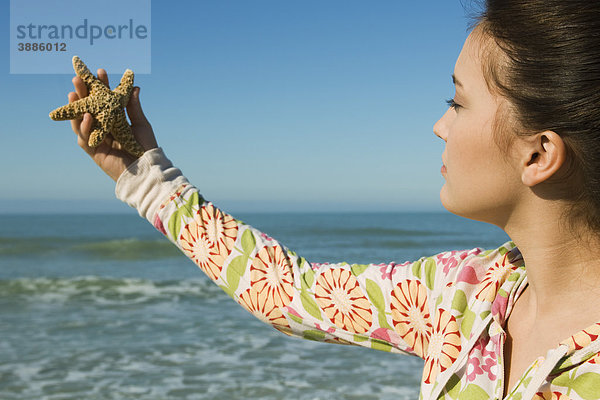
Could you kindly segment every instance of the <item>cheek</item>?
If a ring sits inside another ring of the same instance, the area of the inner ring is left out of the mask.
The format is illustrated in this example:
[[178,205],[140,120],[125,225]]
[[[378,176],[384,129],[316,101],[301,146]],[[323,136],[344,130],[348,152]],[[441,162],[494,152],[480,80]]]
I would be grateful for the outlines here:
[[447,177],[447,181],[463,181],[467,179],[477,171],[473,170],[480,161],[482,150],[481,146],[478,142],[476,136],[467,131],[460,131],[449,137],[446,146],[446,155],[447,159],[446,164],[448,173]]
[[497,146],[492,138],[492,134],[491,117],[488,118],[486,113],[481,111],[474,115],[476,111],[464,110],[462,115],[459,115],[452,125],[448,137],[446,145],[447,159],[447,167],[450,180],[460,179],[463,182],[475,182],[486,177],[491,173],[490,166],[494,163],[497,156]]
[[446,146],[446,162],[447,172],[445,178],[445,183],[440,193],[440,198],[444,207],[450,211],[463,216],[467,208],[477,207],[475,203],[481,200],[481,190],[492,178],[489,166],[490,157],[489,148],[481,140],[481,136],[477,133],[466,129],[461,131],[456,130],[452,132],[453,136],[449,137]]
[[453,213],[468,218],[486,222],[494,223],[499,215],[514,201],[514,197],[517,190],[515,186],[515,175],[512,171],[501,159],[500,151],[486,131],[465,130],[461,132],[454,132],[454,137],[448,139],[446,146],[446,162],[447,170],[445,183],[440,192],[440,199],[444,208]]

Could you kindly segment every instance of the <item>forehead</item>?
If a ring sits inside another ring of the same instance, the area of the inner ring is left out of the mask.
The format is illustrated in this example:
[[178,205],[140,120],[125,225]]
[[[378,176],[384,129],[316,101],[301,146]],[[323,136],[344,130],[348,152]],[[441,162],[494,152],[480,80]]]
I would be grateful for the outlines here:
[[482,44],[483,40],[478,32],[473,31],[467,38],[459,55],[455,65],[454,76],[457,81],[456,83],[458,87],[462,87],[467,90],[481,89],[487,86],[483,75],[482,66],[482,59],[483,49]]

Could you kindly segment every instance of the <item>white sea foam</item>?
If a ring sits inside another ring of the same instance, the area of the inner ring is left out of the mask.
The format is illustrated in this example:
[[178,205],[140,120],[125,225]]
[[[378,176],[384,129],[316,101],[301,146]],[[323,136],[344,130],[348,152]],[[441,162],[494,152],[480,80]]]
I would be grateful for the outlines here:
[[30,303],[60,304],[73,301],[82,302],[94,302],[101,305],[133,304],[165,300],[172,302],[179,302],[181,298],[214,298],[221,299],[226,296],[219,288],[203,279],[166,281],[157,281],[135,278],[126,278],[116,279],[93,276],[83,276],[72,278],[20,278],[8,281],[0,281],[0,298],[21,299]]
[[25,381],[29,381],[39,373],[42,368],[41,366],[31,365],[18,365],[11,370],[20,380]]

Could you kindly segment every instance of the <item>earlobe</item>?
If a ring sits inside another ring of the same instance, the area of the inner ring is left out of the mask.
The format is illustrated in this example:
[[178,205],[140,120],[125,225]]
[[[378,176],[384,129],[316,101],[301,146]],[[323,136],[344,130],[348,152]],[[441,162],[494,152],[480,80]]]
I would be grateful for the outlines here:
[[527,186],[532,187],[547,180],[551,177],[561,168],[565,161],[566,155],[566,148],[564,142],[560,136],[552,131],[547,131],[534,135],[526,140],[527,151],[524,160],[522,174],[522,182]]

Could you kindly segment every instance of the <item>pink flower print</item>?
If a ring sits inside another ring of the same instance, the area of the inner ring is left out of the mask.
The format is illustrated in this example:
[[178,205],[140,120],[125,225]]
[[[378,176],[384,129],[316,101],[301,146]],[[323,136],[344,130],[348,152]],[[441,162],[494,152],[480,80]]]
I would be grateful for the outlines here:
[[458,260],[453,256],[459,251],[451,251],[449,252],[445,252],[437,255],[436,258],[437,258],[439,263],[443,265],[443,272],[447,275],[451,269],[455,268],[458,264]]
[[380,267],[381,279],[384,280],[389,279],[391,280],[393,275],[397,272],[399,267],[405,267],[411,264],[411,262],[405,262],[401,264],[392,263],[388,264],[376,264],[373,266]]
[[484,347],[484,339],[482,338],[480,338],[475,344],[473,347],[474,350],[479,352],[483,352],[482,351]]
[[285,310],[290,314],[302,319],[302,317],[295,309],[288,305],[288,306],[285,307]]
[[443,265],[443,270],[444,274],[448,274],[450,270],[458,266],[459,262],[471,255],[476,255],[480,253],[482,249],[477,248],[465,251],[460,251],[456,250],[442,253],[437,255],[438,262]]
[[467,366],[467,381],[469,382],[474,381],[477,377],[478,375],[482,375],[484,372],[480,366],[480,362],[478,358],[474,357],[470,357]]
[[495,380],[496,376],[497,364],[495,360],[491,358],[487,358],[484,363],[485,364],[481,365],[481,369],[487,373],[490,380]]
[[371,335],[372,338],[380,339],[389,342],[390,340],[390,336],[389,334],[390,330],[385,328],[379,328],[375,330],[374,330]]
[[393,267],[390,266],[389,269],[387,265],[382,265],[384,266],[380,266],[379,270],[381,274],[381,279],[384,280],[390,280],[392,279]]
[[385,328],[378,328],[372,332],[370,336],[375,339],[382,340],[395,346],[399,345],[401,341],[401,337],[393,330]]
[[458,264],[458,260],[457,262],[456,258],[450,258],[443,261],[443,271],[446,275],[449,273],[450,269],[455,268]]
[[156,213],[153,224],[155,228],[159,231],[164,235],[167,235],[167,233],[161,220],[158,215]]
[[478,284],[481,280],[478,276],[476,271],[472,266],[466,265],[461,271],[458,276],[456,280],[458,281],[456,282],[465,282],[471,284]]
[[335,332],[335,328],[331,327],[327,329],[322,327],[321,327],[319,323],[315,323],[315,326],[318,330],[326,332],[332,334]]
[[475,350],[481,352],[481,358],[491,357],[495,359],[496,357],[497,340],[495,341],[487,336],[486,338],[482,337],[476,343],[473,348]]
[[495,298],[492,304],[491,311],[492,315],[496,318],[501,326],[503,326],[505,321],[506,313],[508,306],[508,298],[504,296],[500,293],[498,293]]
[[260,236],[266,241],[273,241],[273,238],[272,238],[266,234],[262,232],[260,232]]
[[482,252],[482,249],[480,248],[475,248],[470,250],[466,252],[465,252],[461,255],[461,259],[463,259],[467,257],[468,256],[473,255],[477,255]]
[[[491,358],[492,359],[496,359],[496,350],[495,352],[496,347],[494,342],[490,341],[489,341],[487,345],[482,349],[482,357],[486,358],[487,357]],[[488,349],[491,348],[491,350]]]
[[316,271],[323,267],[326,267],[330,265],[331,264],[327,262],[325,263],[311,263],[310,266],[313,271]]

